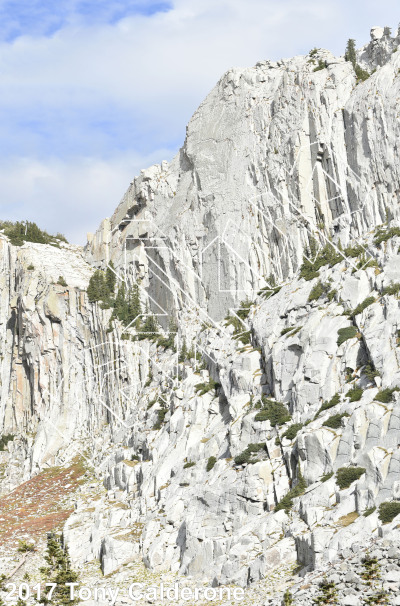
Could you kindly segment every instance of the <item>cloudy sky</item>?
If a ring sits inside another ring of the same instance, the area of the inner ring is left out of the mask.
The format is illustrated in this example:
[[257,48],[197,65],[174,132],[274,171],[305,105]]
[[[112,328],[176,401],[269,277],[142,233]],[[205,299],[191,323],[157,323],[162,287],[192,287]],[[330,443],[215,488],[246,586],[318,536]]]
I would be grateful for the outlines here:
[[224,72],[231,67],[251,65],[262,59],[275,59],[306,53],[316,45],[342,55],[348,38],[355,38],[360,46],[368,41],[371,25],[388,25],[396,29],[400,19],[397,0],[276,0],[8,0],[0,1],[0,219],[33,220],[49,231],[65,233],[71,241],[84,244],[86,232],[95,230],[102,218],[111,215],[132,178],[144,167],[173,157],[184,139],[186,123],[198,105]]

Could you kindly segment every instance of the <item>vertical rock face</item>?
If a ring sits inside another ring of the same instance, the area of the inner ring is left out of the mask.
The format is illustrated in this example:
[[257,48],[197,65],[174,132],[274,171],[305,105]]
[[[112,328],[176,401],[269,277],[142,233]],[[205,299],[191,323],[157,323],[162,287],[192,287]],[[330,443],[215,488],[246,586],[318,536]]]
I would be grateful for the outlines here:
[[323,242],[332,237],[343,245],[389,218],[398,217],[399,175],[397,99],[400,91],[398,40],[373,29],[371,43],[359,51],[360,62],[370,71],[378,69],[366,82],[357,85],[352,64],[321,50],[310,56],[276,62],[263,61],[252,68],[229,70],[191,118],[184,146],[170,165],[153,166],[134,180],[112,218],[106,234],[104,224],[89,247],[90,257],[98,261],[108,255],[121,264],[132,265],[134,273],[148,275],[150,292],[162,307],[173,304],[180,309],[195,303],[207,308],[212,318],[221,319],[229,307],[266,284],[271,273],[278,282],[287,279],[297,270],[312,236]]
[[[64,466],[81,457],[104,485],[104,492],[95,484],[84,487],[63,530],[73,564],[81,567],[98,558],[105,576],[118,571],[119,582],[130,575],[120,567],[139,557],[153,571],[185,574],[213,584],[237,583],[243,586],[259,581],[276,569],[290,573],[296,561],[308,568],[322,568],[351,546],[355,535],[366,541],[385,534],[378,506],[399,499],[400,274],[399,155],[398,100],[400,93],[398,38],[374,28],[371,43],[357,53],[358,65],[374,74],[358,84],[352,64],[325,51],[275,63],[264,61],[249,69],[232,70],[225,74],[191,119],[183,147],[173,161],[145,169],[132,183],[112,218],[104,220],[85,248],[31,244],[14,247],[1,235],[0,318],[1,376],[0,435],[12,437],[0,453],[0,488],[4,494],[47,467]],[[166,330],[172,318],[178,323],[177,335],[170,340],[140,339],[134,326],[123,326],[103,303],[90,303],[86,291],[94,268],[104,268],[113,261],[118,285],[139,282],[143,309],[147,303]]]

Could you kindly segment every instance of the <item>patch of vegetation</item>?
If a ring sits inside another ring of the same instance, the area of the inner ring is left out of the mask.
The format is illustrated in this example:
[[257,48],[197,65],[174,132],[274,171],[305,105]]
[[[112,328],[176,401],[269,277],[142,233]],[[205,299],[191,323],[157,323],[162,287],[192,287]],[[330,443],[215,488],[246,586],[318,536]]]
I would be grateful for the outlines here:
[[283,606],[291,606],[294,604],[291,593],[288,588],[284,593],[283,600]]
[[313,57],[317,54],[318,54],[319,49],[315,47],[316,48],[314,48],[309,52],[309,56],[312,57]]
[[349,417],[349,413],[345,413],[341,414],[337,414],[332,416],[326,420],[323,424],[323,426],[334,429],[338,429],[342,426],[342,422],[341,422],[343,418]]
[[357,83],[362,82],[368,79],[371,74],[365,70],[363,70],[357,62],[356,52],[355,45],[355,39],[349,39],[347,45],[345,53],[345,57],[346,61],[348,61],[352,63],[357,79]]
[[370,516],[370,515],[376,511],[376,507],[374,506],[370,508],[369,508],[364,512],[363,516],[366,517]]
[[53,236],[38,227],[36,223],[27,221],[19,222],[2,221],[4,222],[0,222],[0,228],[9,239],[14,246],[21,246],[25,242],[29,242],[43,244],[49,244],[58,247],[60,242],[68,242],[62,234],[60,234]]
[[394,501],[390,502],[385,502],[380,504],[379,509],[379,518],[384,524],[392,522],[395,517],[400,514],[400,502]]
[[207,462],[206,471],[209,472],[212,470],[215,465],[217,460],[215,456],[210,456]]
[[317,67],[315,67],[313,71],[315,72],[320,71],[326,68],[327,66],[327,62],[320,59],[319,59]]
[[225,325],[228,326],[230,325],[234,327],[233,339],[239,340],[245,345],[251,344],[251,332],[245,329],[245,327],[243,323],[247,318],[250,312],[251,307],[254,303],[247,299],[240,303],[240,307],[237,311],[235,315],[228,315],[225,319]]
[[63,287],[67,287],[68,285],[63,276],[59,276],[57,283],[57,284],[62,286]]
[[382,390],[378,392],[374,399],[379,402],[384,403],[386,404],[391,402],[393,397],[393,394],[397,391],[399,391],[399,387],[394,387],[396,388],[387,388]]
[[268,287],[268,286],[263,288],[256,294],[263,296],[263,298],[267,299],[267,300],[273,296],[279,293],[282,287]]
[[6,446],[7,446],[8,442],[12,441],[15,437],[15,435],[13,434],[6,434],[0,437],[0,451],[4,451]]
[[297,482],[296,486],[289,491],[281,500],[275,507],[275,512],[284,509],[287,514],[292,508],[293,506],[293,499],[300,496],[306,491],[307,485],[301,473],[299,468]]
[[196,463],[191,461],[187,462],[183,465],[184,470],[185,469],[190,468],[196,465]]
[[400,283],[391,283],[389,286],[385,287],[382,291],[382,295],[389,295],[398,296],[400,292]]
[[351,403],[352,402],[356,402],[361,400],[363,393],[363,391],[361,387],[354,386],[353,388],[349,390],[346,394],[346,397],[349,397]]
[[365,468],[359,467],[344,467],[338,469],[336,475],[336,482],[341,490],[348,488],[352,483],[360,478],[365,472]]
[[327,481],[331,478],[332,478],[334,474],[333,470],[332,472],[327,473],[322,476],[321,478],[321,482],[325,483]]
[[153,427],[153,430],[160,430],[165,420],[165,417],[168,411],[168,409],[164,407],[160,408],[157,412],[158,418],[156,422]]
[[277,402],[267,399],[263,396],[262,398],[263,406],[259,413],[257,413],[254,420],[257,421],[265,421],[269,420],[272,426],[279,425],[283,425],[291,420],[291,416],[288,411],[286,407],[283,403]]
[[27,268],[28,271],[33,271],[35,268],[31,263]]
[[296,438],[298,432],[304,427],[304,423],[296,423],[292,425],[282,434],[282,438],[286,438],[292,441]]
[[[59,606],[64,606],[68,604],[77,604],[78,600],[70,601],[70,589],[67,583],[76,583],[78,580],[78,574],[72,570],[68,553],[67,548],[62,546],[62,539],[54,534],[49,534],[47,541],[47,549],[45,559],[47,567],[39,569],[46,576],[46,583],[54,583],[56,586],[52,595],[51,603]],[[42,596],[40,601],[45,604],[50,603],[46,596]]]
[[379,229],[374,239],[374,243],[379,249],[383,242],[385,242],[394,237],[399,236],[400,236],[400,228],[398,227],[393,227],[389,229]]
[[[311,240],[309,248],[307,252],[307,257],[303,257],[303,263],[300,269],[300,276],[306,280],[309,281],[319,276],[319,269],[326,265],[332,267],[343,260],[343,256],[337,252],[336,248],[330,243],[326,244],[324,248],[320,251],[318,255],[316,256],[317,245],[315,240]],[[314,258],[314,261],[309,260],[309,258]]]
[[390,606],[391,602],[389,600],[389,595],[385,590],[381,589],[379,591],[371,596],[365,598],[365,600],[364,604],[367,606],[372,605],[370,606],[375,605],[377,604],[381,606]]
[[252,455],[258,454],[260,451],[266,450],[265,443],[259,443],[257,444],[249,444],[245,450],[241,453],[235,457],[235,464],[238,465],[249,464],[253,464],[257,462],[257,459],[252,459]]
[[132,455],[131,457],[131,461],[140,461],[140,457],[137,455]]
[[18,552],[23,553],[35,552],[35,546],[33,543],[29,543],[23,540],[21,540],[20,542],[19,540]]
[[337,345],[339,346],[341,345],[348,340],[355,338],[357,336],[358,332],[357,328],[354,326],[350,326],[348,327],[342,328],[338,330],[338,334]]
[[323,296],[327,298],[331,302],[337,293],[337,290],[331,289],[330,285],[319,281],[312,289],[308,298],[308,302],[313,302],[311,301],[317,300]]
[[346,248],[345,248],[344,252],[347,258],[348,257],[355,258],[360,256],[364,254],[365,252],[364,248],[360,245],[356,245],[354,246],[350,246]]
[[362,561],[364,571],[361,575],[362,579],[366,581],[367,585],[372,585],[373,582],[380,579],[380,567],[377,558],[371,558],[367,551],[366,557]]
[[319,415],[320,413],[333,407],[340,403],[340,397],[338,393],[336,393],[331,399],[331,400],[324,402],[316,414],[314,418],[315,420]]
[[197,395],[201,396],[213,390],[215,391],[215,395],[217,395],[217,391],[221,384],[217,382],[210,378],[208,383],[199,383],[194,386],[195,391]]
[[328,605],[338,604],[336,587],[334,582],[329,582],[325,577],[319,584],[319,595],[313,600],[314,604],[330,604]]
[[370,296],[372,297],[368,297],[362,302],[350,313],[350,317],[354,318],[356,316],[363,312],[366,308],[373,304],[376,301],[375,297]]
[[372,362],[368,362],[364,368],[363,373],[372,383],[376,377],[380,377],[380,373],[376,370]]

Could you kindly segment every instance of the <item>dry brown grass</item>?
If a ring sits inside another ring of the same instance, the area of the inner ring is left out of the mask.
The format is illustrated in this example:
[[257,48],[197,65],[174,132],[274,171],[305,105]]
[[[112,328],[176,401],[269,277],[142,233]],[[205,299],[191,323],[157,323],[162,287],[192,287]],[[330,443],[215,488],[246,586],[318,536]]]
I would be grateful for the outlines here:
[[72,466],[65,468],[55,467],[41,473],[24,483],[7,495],[0,498],[0,542],[17,541],[23,536],[38,537],[60,526],[69,516],[72,512],[71,507],[66,504],[67,497],[76,491],[81,482],[85,470],[80,462],[75,462]]

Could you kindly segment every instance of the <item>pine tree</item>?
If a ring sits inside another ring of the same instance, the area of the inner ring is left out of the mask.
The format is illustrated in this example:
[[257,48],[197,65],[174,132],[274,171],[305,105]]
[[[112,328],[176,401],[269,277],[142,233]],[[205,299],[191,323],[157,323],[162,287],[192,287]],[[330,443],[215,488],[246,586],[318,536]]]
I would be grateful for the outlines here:
[[185,362],[188,357],[188,352],[186,343],[186,339],[184,337],[179,357],[179,362]]
[[348,61],[352,63],[354,68],[356,67],[357,61],[356,53],[355,40],[353,39],[349,39],[347,45],[346,49],[345,56],[346,61]]
[[115,268],[112,261],[111,260],[106,270],[106,281],[108,293],[109,297],[112,298],[114,294],[116,282],[116,279]]
[[130,323],[137,319],[142,313],[140,299],[140,295],[138,283],[134,283],[128,294],[128,323]]
[[123,324],[127,323],[128,317],[128,308],[126,298],[126,293],[125,284],[126,283],[122,282],[118,290],[117,296],[115,302],[113,316],[119,319]]
[[107,287],[106,289],[104,273],[100,270],[96,270],[90,279],[89,284],[87,291],[89,301],[94,302],[106,299]]
[[152,340],[156,340],[158,333],[158,327],[156,319],[153,314],[148,314],[142,326],[141,330],[141,334],[139,335],[139,339],[142,340],[148,338]]

